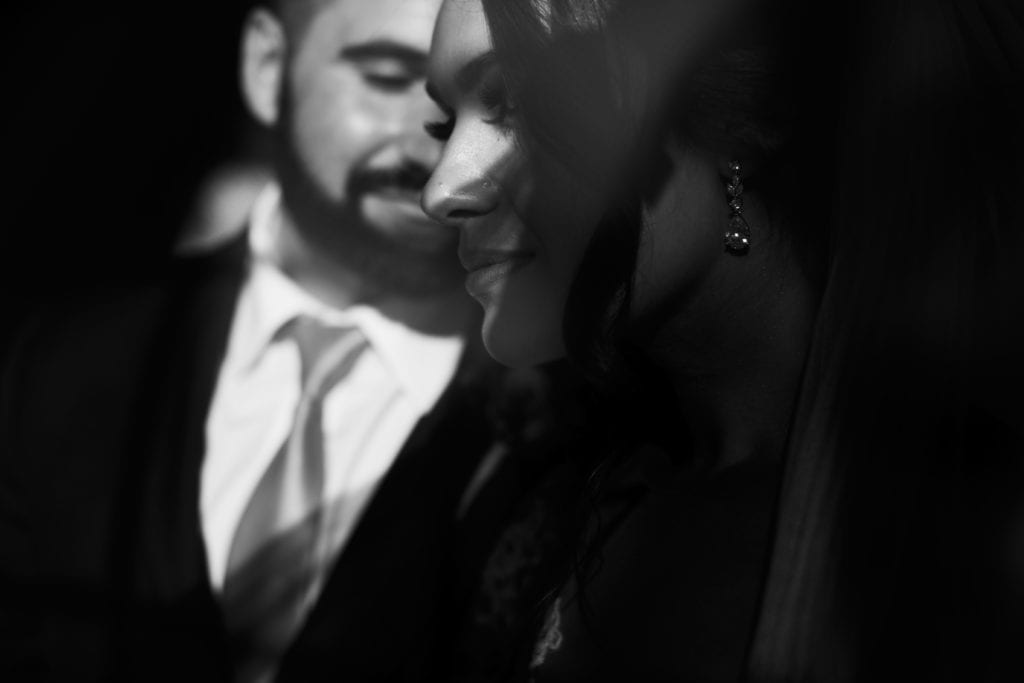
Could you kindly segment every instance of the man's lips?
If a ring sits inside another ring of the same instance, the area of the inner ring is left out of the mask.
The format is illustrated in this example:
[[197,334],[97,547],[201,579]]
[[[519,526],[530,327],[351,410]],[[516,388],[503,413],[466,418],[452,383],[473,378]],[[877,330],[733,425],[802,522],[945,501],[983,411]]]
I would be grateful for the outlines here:
[[385,194],[372,193],[364,194],[361,198],[360,210],[364,218],[373,225],[376,232],[398,244],[416,251],[434,254],[447,253],[446,259],[453,257],[459,235],[456,231],[435,221],[424,212],[420,204],[418,192],[393,191]]

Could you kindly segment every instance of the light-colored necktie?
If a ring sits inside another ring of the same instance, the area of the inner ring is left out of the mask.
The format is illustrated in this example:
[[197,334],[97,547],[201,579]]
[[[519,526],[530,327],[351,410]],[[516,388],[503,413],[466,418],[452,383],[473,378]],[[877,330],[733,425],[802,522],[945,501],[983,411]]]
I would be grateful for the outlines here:
[[325,395],[349,372],[367,343],[360,330],[331,328],[310,317],[303,316],[293,320],[288,331],[298,347],[302,371],[302,392],[296,410],[292,431],[260,480],[242,515],[230,549],[222,601],[239,682],[271,681],[281,656],[295,636],[320,593],[330,552],[330,516],[325,506],[322,406]]

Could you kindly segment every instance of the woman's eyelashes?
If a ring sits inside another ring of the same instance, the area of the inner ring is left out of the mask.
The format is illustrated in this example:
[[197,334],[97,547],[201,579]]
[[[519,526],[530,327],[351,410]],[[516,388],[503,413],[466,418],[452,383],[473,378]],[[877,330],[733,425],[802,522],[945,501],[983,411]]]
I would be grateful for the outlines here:
[[425,88],[427,94],[437,107],[446,117],[444,121],[428,121],[424,123],[424,129],[429,136],[439,141],[443,142],[449,139],[454,129],[455,118],[453,109],[444,102],[434,84],[428,81]]
[[485,82],[481,87],[479,97],[481,103],[487,111],[492,112],[491,116],[484,121],[489,124],[498,126],[504,130],[509,131],[512,127],[512,116],[515,112],[515,108],[503,79],[498,77]]
[[429,136],[434,139],[443,142],[449,139],[454,129],[455,119],[452,114],[446,114],[447,118],[443,121],[427,122],[424,123],[424,129]]
[[[512,132],[516,108],[510,97],[503,81],[498,77],[481,85],[477,98],[481,106],[489,114],[481,120],[486,124],[498,127],[504,133]],[[454,113],[446,107],[441,107],[446,116],[446,120],[440,121],[426,122],[423,127],[429,136],[440,141],[447,141],[452,135],[456,120]]]

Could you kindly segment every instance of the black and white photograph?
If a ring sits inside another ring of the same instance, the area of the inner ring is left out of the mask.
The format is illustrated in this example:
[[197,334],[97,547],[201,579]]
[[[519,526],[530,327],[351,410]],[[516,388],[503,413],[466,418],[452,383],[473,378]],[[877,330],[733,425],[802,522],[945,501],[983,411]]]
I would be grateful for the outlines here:
[[16,683],[577,683],[1024,682],[1024,0],[231,0],[209,3],[13,3],[4,22],[0,324],[0,680]]

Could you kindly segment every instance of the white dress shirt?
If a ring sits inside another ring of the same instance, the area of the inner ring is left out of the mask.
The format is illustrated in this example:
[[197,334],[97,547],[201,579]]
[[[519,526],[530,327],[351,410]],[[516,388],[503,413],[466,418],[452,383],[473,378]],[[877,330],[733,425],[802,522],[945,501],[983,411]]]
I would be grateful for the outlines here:
[[465,342],[460,336],[432,336],[406,326],[369,305],[356,304],[343,311],[330,308],[303,290],[275,265],[275,249],[287,238],[285,223],[279,219],[280,191],[270,184],[253,206],[249,235],[250,257],[206,423],[206,451],[201,474],[200,512],[211,583],[217,592],[223,587],[230,548],[239,521],[258,482],[290,432],[300,392],[299,355],[293,340],[277,332],[296,315],[306,314],[333,325],[358,327],[370,342],[349,374],[327,393],[323,406],[326,501],[340,501],[332,557],[341,551],[378,486],[420,418],[430,411],[454,376]]

